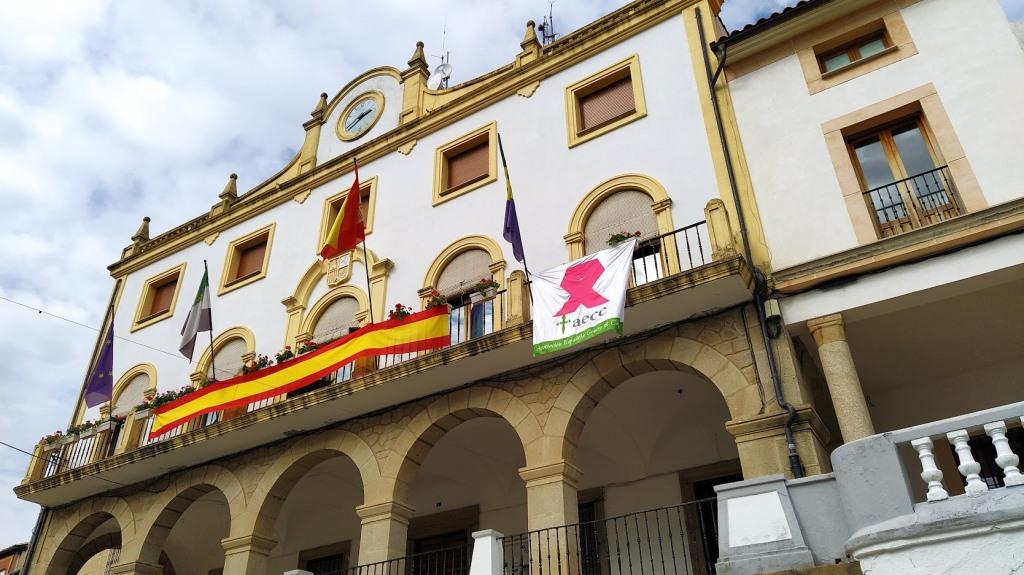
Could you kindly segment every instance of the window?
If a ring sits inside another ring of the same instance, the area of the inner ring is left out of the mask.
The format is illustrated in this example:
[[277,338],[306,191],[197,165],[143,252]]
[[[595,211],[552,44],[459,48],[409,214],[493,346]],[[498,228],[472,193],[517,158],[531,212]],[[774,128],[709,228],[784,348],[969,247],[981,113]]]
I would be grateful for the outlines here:
[[591,254],[609,247],[608,241],[612,235],[619,233],[635,234],[639,232],[640,242],[634,252],[632,268],[633,285],[641,285],[660,278],[664,276],[662,252],[656,218],[653,211],[651,197],[638,190],[622,190],[609,195],[594,208],[587,218],[584,231],[585,249],[586,254]]
[[139,373],[133,377],[119,392],[116,397],[111,409],[111,415],[125,416],[131,413],[135,407],[143,402],[146,391],[152,386],[149,374],[145,373]]
[[172,316],[175,305],[181,279],[185,268],[185,263],[146,280],[142,288],[133,324],[132,332]]
[[[377,183],[378,178],[375,176],[360,182],[360,215],[364,223],[366,233],[370,234],[373,228]],[[324,200],[324,208],[317,243],[315,248],[317,254],[325,242],[327,234],[337,215],[348,193],[348,188]]]
[[488,124],[438,148],[435,155],[434,205],[438,204],[483,186],[496,180],[496,122]]
[[490,279],[493,275],[490,270],[491,258],[489,253],[482,249],[470,249],[460,253],[449,262],[439,276],[436,288],[451,306],[450,319],[451,340],[453,345],[491,333],[494,328],[494,309],[493,300],[473,302],[474,286],[484,278]]
[[[358,328],[361,324],[356,319],[356,315],[359,311],[359,303],[354,297],[342,297],[330,303],[320,314],[312,330],[312,341],[319,343],[324,343],[346,335]],[[355,373],[356,361],[345,365],[325,378],[322,383],[309,386],[288,394],[289,397],[297,396],[334,383],[351,379]]]
[[246,341],[239,337],[234,337],[220,345],[215,352],[213,359],[206,372],[208,381],[219,380],[223,381],[239,374],[244,363],[243,358],[249,351]]
[[567,123],[569,148],[645,116],[646,110],[640,73],[638,57],[634,55],[566,88]]
[[469,539],[467,530],[459,530],[452,532],[420,538],[413,541],[413,552],[414,556],[412,568],[412,573],[428,573],[432,575],[467,575],[469,571]]
[[855,167],[864,190],[864,198],[875,217],[875,223],[880,237],[887,237],[957,216],[961,211],[948,169],[939,159],[923,122],[919,116],[895,123],[849,140]]
[[883,53],[892,46],[884,30],[867,36],[828,52],[819,57],[821,71],[826,74],[843,68],[855,62]]
[[347,541],[301,551],[298,558],[298,568],[312,573],[316,575],[342,575],[347,569],[347,560],[350,549],[350,542]]
[[225,259],[219,294],[225,293],[256,281],[266,276],[270,251],[275,225],[273,224],[229,243],[227,256]]

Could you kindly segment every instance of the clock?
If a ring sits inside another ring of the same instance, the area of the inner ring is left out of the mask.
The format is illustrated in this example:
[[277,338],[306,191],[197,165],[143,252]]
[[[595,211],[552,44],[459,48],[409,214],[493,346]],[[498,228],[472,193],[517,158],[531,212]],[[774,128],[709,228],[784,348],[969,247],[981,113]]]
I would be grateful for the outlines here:
[[338,137],[344,141],[350,141],[358,139],[372,128],[380,117],[384,104],[384,95],[376,91],[370,91],[356,97],[345,109],[339,119],[336,129]]

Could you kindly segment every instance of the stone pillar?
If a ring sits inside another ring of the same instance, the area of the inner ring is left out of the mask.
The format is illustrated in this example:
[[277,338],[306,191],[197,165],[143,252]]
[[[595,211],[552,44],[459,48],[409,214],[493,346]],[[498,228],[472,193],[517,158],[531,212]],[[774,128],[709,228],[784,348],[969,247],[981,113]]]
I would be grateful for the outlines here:
[[[125,563],[113,566],[109,572],[112,575],[164,575],[164,570],[162,566],[139,562],[133,562],[131,563]],[[225,575],[229,572],[225,571]]]
[[821,363],[834,406],[839,426],[844,442],[848,443],[875,433],[856,369],[846,337],[843,319],[839,313],[810,320],[806,323],[816,343]]
[[582,473],[577,467],[566,461],[561,461],[551,464],[522,468],[518,471],[526,483],[528,512],[528,530],[536,530],[579,523],[578,510],[577,485]]
[[407,539],[409,520],[414,512],[413,508],[395,501],[381,503],[357,506],[355,510],[361,521],[361,529],[359,543],[358,565],[364,565],[406,556]]
[[530,299],[529,288],[526,283],[527,279],[525,273],[520,270],[515,270],[509,275],[507,287],[508,297],[508,319],[506,323],[507,326],[519,325],[530,320]]
[[48,445],[42,440],[33,448],[33,457],[30,458],[27,470],[22,482],[24,484],[43,478],[48,460],[56,443]]
[[221,543],[225,553],[223,575],[264,575],[267,571],[267,560],[271,551],[277,545],[277,541],[255,535],[249,535],[240,537],[223,539]]
[[708,234],[711,245],[711,260],[717,260],[732,256],[737,253],[728,214],[723,201],[716,198],[707,203],[704,211],[706,219]]

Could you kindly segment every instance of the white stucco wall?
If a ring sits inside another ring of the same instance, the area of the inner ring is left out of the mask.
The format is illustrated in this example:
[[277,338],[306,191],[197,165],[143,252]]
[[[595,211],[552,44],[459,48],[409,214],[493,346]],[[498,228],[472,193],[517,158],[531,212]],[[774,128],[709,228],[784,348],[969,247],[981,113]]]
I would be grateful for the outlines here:
[[1024,139],[1024,108],[1020,104],[1024,88],[1024,55],[997,0],[924,0],[901,10],[918,54],[810,96],[797,56],[792,55],[728,83],[774,267],[778,270],[858,245],[823,136],[822,123],[930,83],[934,84],[989,206],[1024,196],[1024,166],[1018,154]]
[[[509,272],[519,267],[501,236],[505,191],[500,173],[497,181],[435,207],[431,207],[434,148],[495,120],[504,142],[514,184],[525,247],[532,268],[540,270],[566,261],[568,252],[563,239],[573,210],[587,193],[602,182],[625,173],[642,173],[662,183],[674,201],[672,212],[676,228],[702,220],[704,204],[718,194],[682,21],[675,17],[544,80],[531,98],[513,95],[419,140],[409,156],[395,153],[361,166],[361,178],[378,177],[376,208],[369,249],[395,263],[387,284],[387,308],[398,302],[415,305],[428,266],[447,244],[470,234],[490,236],[503,247]],[[128,275],[115,322],[116,334],[169,353],[118,340],[115,349],[115,378],[137,363],[154,363],[160,391],[185,385],[193,368],[176,353],[181,329],[202,273],[202,261],[208,260],[214,294],[218,286],[228,243],[271,222],[277,222],[266,278],[213,299],[213,322],[217,333],[241,324],[255,332],[257,352],[271,355],[284,345],[286,314],[280,299],[292,294],[303,273],[316,261],[323,199],[351,186],[350,175],[316,188],[304,203],[289,202],[222,233],[211,246],[201,242]],[[648,116],[569,150],[566,141],[564,87],[633,54],[639,54]],[[188,264],[172,318],[131,333],[130,326],[144,280],[183,262]],[[366,81],[387,94],[384,116],[360,143],[397,124],[401,89],[387,76]],[[334,136],[334,116],[323,126],[320,161],[349,149]],[[365,290],[362,268],[355,266],[351,283]],[[207,342],[203,333],[194,353],[198,359]],[[319,285],[310,303],[327,290]],[[333,114],[339,114],[346,102],[340,102]]]

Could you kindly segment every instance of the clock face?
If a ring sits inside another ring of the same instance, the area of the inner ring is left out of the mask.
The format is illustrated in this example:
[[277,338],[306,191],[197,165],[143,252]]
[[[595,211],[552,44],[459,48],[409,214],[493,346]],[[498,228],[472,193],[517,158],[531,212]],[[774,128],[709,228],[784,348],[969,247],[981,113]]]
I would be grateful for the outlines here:
[[346,110],[339,122],[338,129],[338,135],[344,140],[353,140],[358,138],[368,131],[375,123],[379,117],[384,99],[377,93],[371,93],[358,97]]

